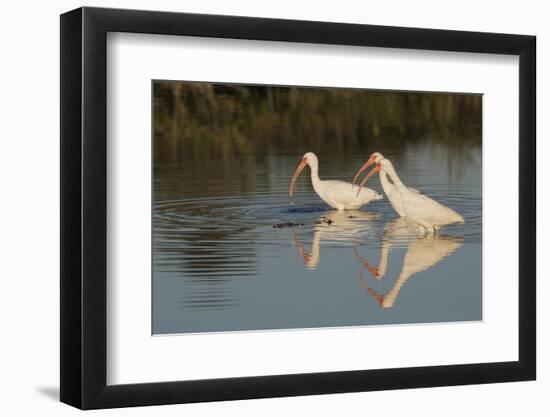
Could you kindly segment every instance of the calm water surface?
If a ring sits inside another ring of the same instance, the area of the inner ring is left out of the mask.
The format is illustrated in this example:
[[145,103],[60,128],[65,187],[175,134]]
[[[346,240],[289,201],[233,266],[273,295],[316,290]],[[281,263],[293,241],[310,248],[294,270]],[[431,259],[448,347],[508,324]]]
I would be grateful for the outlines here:
[[[481,147],[460,151],[428,139],[404,147],[399,151],[378,147],[353,156],[345,152],[320,155],[320,178],[350,180],[372,151],[379,151],[392,160],[403,181],[461,213],[467,223],[444,228],[438,236],[422,236],[405,221],[398,219],[387,199],[373,202],[358,211],[337,212],[331,209],[313,192],[307,168],[299,179],[292,205],[288,195],[289,181],[303,153],[264,149],[236,158],[228,158],[221,152],[210,159],[207,167],[184,158],[164,159],[155,166],[153,216],[153,334],[174,333],[277,329],[480,320],[482,316],[482,227]],[[382,191],[377,175],[366,186]],[[273,227],[281,223],[297,223],[292,227]]]

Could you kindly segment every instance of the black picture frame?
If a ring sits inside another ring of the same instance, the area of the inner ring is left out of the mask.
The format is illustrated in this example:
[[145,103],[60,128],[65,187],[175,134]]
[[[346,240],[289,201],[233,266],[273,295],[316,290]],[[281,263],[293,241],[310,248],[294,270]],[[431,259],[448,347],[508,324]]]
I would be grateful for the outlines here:
[[[61,401],[82,409],[89,409],[334,393],[532,380],[536,378],[536,60],[536,38],[532,36],[272,19],[83,7],[61,15],[61,331]],[[107,367],[107,180],[106,41],[108,32],[120,32],[363,46],[515,55],[519,56],[519,272],[519,361],[505,362],[299,374],[118,385],[106,385]]]

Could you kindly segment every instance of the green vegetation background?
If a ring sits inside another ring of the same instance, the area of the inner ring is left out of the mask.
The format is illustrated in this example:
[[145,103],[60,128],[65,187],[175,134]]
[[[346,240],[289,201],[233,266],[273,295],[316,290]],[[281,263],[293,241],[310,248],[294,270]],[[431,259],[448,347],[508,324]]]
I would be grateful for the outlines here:
[[154,82],[154,119],[155,161],[195,158],[200,159],[219,154],[223,159],[241,157],[259,152],[271,151],[287,154],[309,150],[322,154],[345,153],[358,151],[367,153],[381,144],[384,148],[398,148],[407,143],[424,140],[441,142],[458,150],[466,147],[481,146],[482,96],[478,94],[415,93],[386,91],[325,88],[254,86],[185,82]]

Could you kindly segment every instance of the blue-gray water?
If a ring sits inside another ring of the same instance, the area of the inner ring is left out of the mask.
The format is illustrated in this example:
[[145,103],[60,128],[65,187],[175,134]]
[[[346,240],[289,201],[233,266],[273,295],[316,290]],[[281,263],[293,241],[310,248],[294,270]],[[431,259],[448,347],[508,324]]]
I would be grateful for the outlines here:
[[[228,158],[221,153],[209,159],[208,168],[189,163],[189,159],[165,158],[156,165],[154,181],[153,228],[153,330],[155,334],[197,332],[301,328],[482,320],[481,147],[460,150],[428,139],[401,147],[369,149],[362,154],[320,155],[320,178],[350,181],[356,171],[373,151],[381,151],[391,160],[404,182],[463,214],[466,224],[443,228],[438,236],[423,236],[397,217],[387,199],[373,202],[358,212],[331,211],[313,191],[307,169],[300,175],[292,205],[288,196],[289,181],[303,154],[283,151],[255,150],[243,157]],[[366,186],[382,191],[377,175]],[[217,173],[201,181],[203,169]],[[294,227],[272,227],[281,223],[297,223]]]

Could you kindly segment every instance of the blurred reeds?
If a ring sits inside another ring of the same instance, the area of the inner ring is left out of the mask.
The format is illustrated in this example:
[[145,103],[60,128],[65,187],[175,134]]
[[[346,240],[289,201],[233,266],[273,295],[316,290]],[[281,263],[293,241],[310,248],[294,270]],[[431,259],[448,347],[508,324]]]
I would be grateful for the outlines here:
[[464,148],[481,146],[482,96],[478,94],[426,93],[332,88],[253,86],[188,82],[173,82],[155,81],[153,91],[155,162],[178,161],[189,159],[201,160],[216,155],[223,159],[240,157],[266,151],[284,154],[301,153],[308,150],[323,154],[345,153],[361,150],[364,154],[381,144],[385,149],[392,148],[398,149],[409,143],[427,140],[439,142],[459,151]]

